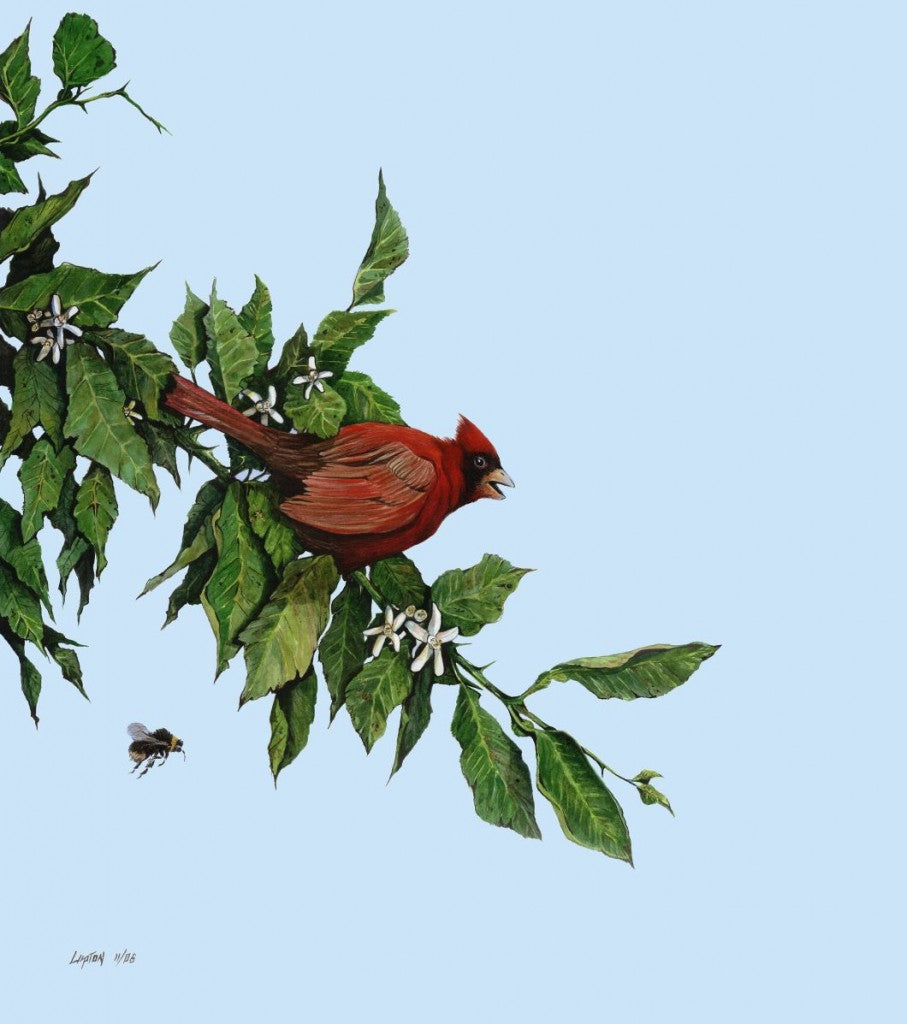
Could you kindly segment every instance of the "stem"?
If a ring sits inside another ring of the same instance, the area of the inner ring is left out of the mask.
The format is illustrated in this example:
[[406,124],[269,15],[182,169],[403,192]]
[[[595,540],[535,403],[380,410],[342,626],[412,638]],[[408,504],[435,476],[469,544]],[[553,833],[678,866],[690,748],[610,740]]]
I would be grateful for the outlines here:
[[360,570],[355,570],[351,575],[369,594],[374,602],[381,608],[385,607],[390,603],[385,601],[381,594],[377,590],[368,579],[364,572]]

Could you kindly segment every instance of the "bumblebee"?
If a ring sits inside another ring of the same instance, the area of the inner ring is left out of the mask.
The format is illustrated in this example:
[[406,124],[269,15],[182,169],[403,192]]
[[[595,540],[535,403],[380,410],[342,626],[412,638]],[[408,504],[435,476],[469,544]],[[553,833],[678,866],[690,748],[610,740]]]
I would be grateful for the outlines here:
[[172,752],[180,752],[186,758],[183,748],[183,741],[164,728],[160,728],[150,733],[142,723],[132,723],[126,728],[133,741],[128,748],[129,757],[135,762],[132,773],[144,765],[143,770],[138,774],[140,779],[156,762],[164,763]]

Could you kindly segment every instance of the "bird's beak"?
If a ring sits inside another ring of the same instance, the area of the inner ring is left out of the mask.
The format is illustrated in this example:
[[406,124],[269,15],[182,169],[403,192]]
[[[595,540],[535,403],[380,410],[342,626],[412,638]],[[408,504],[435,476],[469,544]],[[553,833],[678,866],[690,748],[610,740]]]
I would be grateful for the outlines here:
[[501,485],[514,488],[515,484],[511,477],[501,468],[496,468],[489,473],[483,478],[481,491],[483,496],[489,497],[498,500],[503,500],[505,496],[499,489]]

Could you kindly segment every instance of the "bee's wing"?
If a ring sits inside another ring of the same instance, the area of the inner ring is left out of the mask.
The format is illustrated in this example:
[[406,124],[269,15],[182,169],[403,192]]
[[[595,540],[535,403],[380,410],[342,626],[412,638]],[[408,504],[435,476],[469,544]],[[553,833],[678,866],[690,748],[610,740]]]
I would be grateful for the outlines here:
[[157,738],[149,732],[143,724],[139,723],[132,723],[127,727],[127,731],[134,741],[143,741],[158,742]]

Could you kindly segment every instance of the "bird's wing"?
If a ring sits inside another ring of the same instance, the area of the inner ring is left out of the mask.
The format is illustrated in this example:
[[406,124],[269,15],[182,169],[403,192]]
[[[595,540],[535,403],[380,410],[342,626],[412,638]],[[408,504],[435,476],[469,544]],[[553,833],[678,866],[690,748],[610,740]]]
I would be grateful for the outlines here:
[[433,462],[419,456],[402,442],[388,442],[375,447],[374,442],[362,437],[338,437],[336,441],[321,451],[321,464],[305,478],[305,492],[284,501],[280,507],[284,514],[309,527],[334,534],[352,535],[368,533],[389,533],[405,527],[416,518],[429,490],[438,478]]

